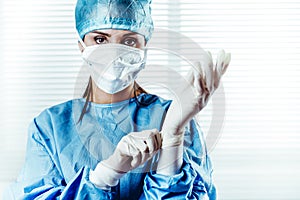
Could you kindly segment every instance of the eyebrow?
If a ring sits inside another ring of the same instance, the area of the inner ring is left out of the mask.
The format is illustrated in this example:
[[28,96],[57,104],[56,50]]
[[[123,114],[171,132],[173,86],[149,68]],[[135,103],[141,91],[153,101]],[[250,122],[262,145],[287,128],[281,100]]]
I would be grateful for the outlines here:
[[[104,35],[108,37],[111,37],[111,34],[106,33],[99,31],[96,30],[91,32]],[[128,33],[123,35],[122,37],[124,37],[132,35],[139,35],[137,33],[131,32],[133,33]]]
[[133,35],[139,35],[137,33],[131,32],[133,33],[128,33],[123,35],[123,37]]
[[100,34],[110,37],[112,36],[110,34],[99,31],[96,30],[91,32],[95,33]]

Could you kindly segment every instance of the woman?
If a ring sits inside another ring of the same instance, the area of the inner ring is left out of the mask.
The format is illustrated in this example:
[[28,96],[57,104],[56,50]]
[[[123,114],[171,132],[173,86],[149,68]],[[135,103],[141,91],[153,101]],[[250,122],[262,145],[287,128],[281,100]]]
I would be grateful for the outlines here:
[[[91,77],[83,98],[71,100],[47,109],[34,119],[29,128],[29,134],[25,164],[17,181],[11,185],[10,189],[6,194],[5,199],[161,199],[216,199],[216,193],[211,176],[212,170],[210,160],[206,153],[203,136],[193,118],[205,105],[216,88],[230,61],[230,55],[223,52],[219,56],[216,66],[212,65],[211,56],[208,55],[197,64],[198,69],[190,72],[188,78],[189,82],[180,89],[178,95],[179,101],[167,101],[155,95],[146,93],[135,81],[137,74],[144,68],[146,59],[144,48],[151,37],[153,26],[151,17],[150,0],[120,0],[116,1],[102,0],[78,0],[75,11],[76,19],[76,26],[80,39],[79,47],[82,52],[82,56],[89,70]],[[187,89],[191,84],[197,92],[197,95]]]

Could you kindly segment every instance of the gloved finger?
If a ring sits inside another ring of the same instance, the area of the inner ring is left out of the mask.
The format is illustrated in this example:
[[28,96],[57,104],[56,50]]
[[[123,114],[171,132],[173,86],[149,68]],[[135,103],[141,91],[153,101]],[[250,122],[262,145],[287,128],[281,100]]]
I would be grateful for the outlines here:
[[156,152],[161,146],[161,141],[159,137],[160,133],[156,130],[156,132],[150,137],[145,141],[148,147],[148,152],[145,152],[151,154],[152,154]]
[[193,85],[194,85],[194,69],[193,71],[194,66],[192,66],[192,67],[188,72],[186,76],[186,80],[188,84]]
[[147,133],[150,135],[146,138],[145,143],[146,143],[148,147],[148,151],[149,153],[153,153],[158,148],[159,144],[158,142],[160,142],[157,139],[157,135],[160,135],[159,131],[157,129],[153,129],[151,130],[147,130],[151,133]]
[[223,49],[219,51],[217,56],[216,65],[216,70],[218,74],[222,75],[223,67],[225,56],[225,52]]
[[200,96],[202,96],[208,94],[209,94],[209,88],[208,88],[204,74],[202,71],[201,66],[198,70],[201,72],[199,73],[197,72],[194,74],[195,78],[195,82],[194,84],[197,91]]
[[126,155],[134,157],[138,155],[141,151],[142,152],[146,151],[147,147],[147,146],[144,142],[146,137],[140,132],[132,132],[122,138],[118,145],[119,148],[123,155]]
[[147,140],[139,140],[136,144],[136,149],[138,153],[133,157],[133,161],[132,161],[136,166],[136,167],[142,164],[151,158],[153,154],[154,153],[150,152],[150,148],[153,149],[151,142],[148,138]]
[[154,129],[150,130],[146,130],[139,132],[134,132],[129,135],[131,136],[130,139],[132,140],[131,142],[139,152],[145,153],[149,153],[149,151],[153,151],[153,148],[154,150],[156,144],[152,144],[155,143],[152,141],[154,137],[154,135],[159,133],[158,130]]
[[206,55],[201,62],[202,62],[202,66],[204,74],[204,78],[206,83],[206,85],[209,91],[211,92],[213,88],[213,78],[214,74],[213,73],[214,69],[213,69],[214,67],[212,57],[210,52],[206,52]]
[[218,72],[222,75],[225,73],[228,66],[231,60],[231,54],[229,53],[225,53],[225,51],[224,50],[220,50],[218,54],[217,61],[216,65],[219,66]]
[[207,51],[208,56],[210,60],[211,64],[212,63],[211,67],[212,65],[212,71],[214,71],[213,59],[212,55],[210,51]]
[[131,165],[134,169],[148,160],[150,156],[149,153],[149,147],[146,141],[148,137],[152,134],[148,131],[143,131],[141,132],[136,132],[130,136],[134,136],[133,135],[136,137],[131,137],[132,140],[130,145],[129,146],[131,150],[130,152],[131,152],[130,156],[132,157]]
[[159,133],[155,135],[155,138],[157,142],[157,147],[156,151],[160,149],[161,149],[162,145],[162,135],[159,131]]
[[105,159],[105,163],[113,169],[119,172],[126,172],[132,169],[132,166],[131,168],[133,158],[132,154],[138,154],[135,152],[136,153],[132,153],[134,152],[130,144],[123,144],[125,143],[121,142],[121,145],[118,145],[112,156],[110,156],[106,161]]
[[224,60],[225,56],[225,52],[224,50],[220,50],[218,53],[215,66],[214,75],[214,91],[217,87],[218,88],[222,74]]
[[197,71],[194,72],[195,76],[195,85],[198,85],[196,86],[201,88],[198,88],[202,90],[203,91],[199,94],[208,94],[212,91],[213,87],[213,63],[211,58],[211,54],[210,52],[202,55],[201,58],[202,60],[199,61]]
[[130,158],[129,162],[131,159],[130,166],[131,164],[131,168],[130,170],[135,168],[139,166],[142,162],[143,158],[142,153],[137,149],[135,145],[131,145],[132,150],[133,149],[131,156],[128,158]]
[[194,80],[193,84],[197,92],[197,93],[201,95],[203,92],[204,88],[201,86],[203,86],[202,82],[204,81],[204,75],[202,69],[201,64],[202,63],[198,62],[194,64],[198,66],[197,67],[192,69],[193,75],[193,80]]
[[132,144],[135,148],[137,152],[148,152],[149,150],[148,145],[146,141],[148,139],[144,138],[135,138],[133,142],[132,143]]
[[121,141],[119,143],[117,147],[119,149],[121,156],[136,156],[134,155],[138,154],[137,148],[136,148],[134,143],[136,142],[132,141],[131,137],[126,136],[124,137],[123,137]]
[[210,60],[213,60],[212,55],[210,51],[207,51],[207,53],[209,57]]
[[222,75],[225,73],[228,67],[231,60],[231,54],[230,53],[226,53],[225,55],[223,67],[222,71]]
[[224,52],[226,51],[222,50],[218,53],[218,55],[216,65],[215,74],[214,85],[215,89],[219,86],[220,80],[224,73],[225,73],[230,62],[231,56],[230,54]]

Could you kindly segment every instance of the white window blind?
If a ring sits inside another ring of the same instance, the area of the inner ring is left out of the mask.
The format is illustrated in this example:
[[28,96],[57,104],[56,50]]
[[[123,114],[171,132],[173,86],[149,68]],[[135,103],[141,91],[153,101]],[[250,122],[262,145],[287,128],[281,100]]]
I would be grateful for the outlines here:
[[[203,48],[212,52],[215,58],[219,49],[223,48],[232,54],[232,60],[228,70],[223,79],[223,90],[218,91],[210,104],[197,116],[206,135],[214,122],[222,130],[213,136],[214,142],[210,149],[214,170],[214,179],[218,189],[219,199],[231,200],[254,199],[298,199],[300,195],[300,137],[299,132],[300,108],[299,104],[300,94],[300,2],[296,0],[275,0],[271,2],[267,0],[231,0],[227,1],[217,0],[179,0],[173,1],[153,0],[152,10],[155,27],[171,29],[171,33],[177,32],[191,39]],[[0,5],[0,90],[1,94],[0,143],[0,193],[8,183],[15,179],[24,161],[27,132],[27,128],[31,120],[45,108],[79,96],[74,90],[81,64],[81,59],[74,27],[74,10],[75,0],[46,0],[42,1],[34,0],[23,1],[19,0],[1,0]],[[158,50],[150,51],[149,58],[154,67],[143,75],[146,89],[166,96],[165,90],[158,83],[177,85],[176,74],[170,72],[170,68],[161,68],[161,66],[177,66],[179,76],[187,72],[186,63],[177,56]],[[162,39],[172,49],[189,47],[189,44],[183,42],[173,33]],[[225,120],[222,115],[218,109],[225,109]],[[167,77],[163,80],[158,80],[161,74]],[[213,114],[220,116],[215,119],[211,118]]]

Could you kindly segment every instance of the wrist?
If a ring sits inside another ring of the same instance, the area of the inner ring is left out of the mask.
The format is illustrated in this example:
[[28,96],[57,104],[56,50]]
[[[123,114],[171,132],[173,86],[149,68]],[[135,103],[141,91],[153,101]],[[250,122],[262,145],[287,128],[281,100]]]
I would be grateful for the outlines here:
[[115,186],[119,183],[119,179],[126,173],[121,173],[117,172],[113,169],[103,163],[103,161],[99,163],[98,163],[95,169],[90,171],[90,181],[98,187],[102,189],[111,189],[109,188]]
[[161,132],[162,136],[163,136],[162,143],[162,148],[164,148],[178,146],[182,145],[183,141],[183,135],[184,135],[182,130],[164,130],[164,128]]
[[183,145],[179,145],[177,146],[172,146],[164,147],[161,149],[158,163],[157,168],[157,172],[158,174],[167,175],[169,176],[174,175],[178,173],[182,165],[183,161]]

